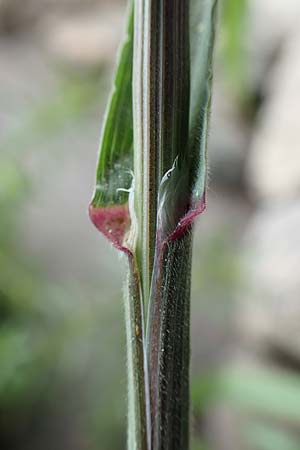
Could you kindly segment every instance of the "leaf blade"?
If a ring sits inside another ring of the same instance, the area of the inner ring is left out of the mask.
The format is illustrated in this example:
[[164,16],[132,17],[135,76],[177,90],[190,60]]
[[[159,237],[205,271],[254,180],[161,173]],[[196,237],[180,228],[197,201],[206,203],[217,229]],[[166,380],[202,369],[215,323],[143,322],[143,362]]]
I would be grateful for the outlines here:
[[[113,88],[107,108],[101,135],[99,160],[97,169],[95,193],[92,201],[93,207],[106,206],[110,204],[122,204],[126,202],[128,198],[128,194],[118,189],[129,189],[131,184],[131,176],[129,172],[133,170],[133,129],[132,106],[132,69],[133,47],[133,12],[131,7],[125,41],[120,52],[114,82]],[[118,185],[116,185],[114,178],[118,174]]]
[[191,162],[193,161],[191,169],[191,177],[192,199],[194,205],[202,201],[206,189],[207,179],[207,150],[209,119],[211,103],[211,98],[213,71],[213,57],[218,0],[206,0],[198,1],[192,1],[191,16],[191,51],[193,63],[191,69],[191,89],[190,112],[190,140],[189,145]]
[[124,241],[130,230],[131,223],[129,197],[132,184],[133,158],[133,127],[132,92],[133,32],[133,5],[131,1],[127,31],[127,35],[120,51],[119,58],[115,75],[113,88],[106,111],[101,136],[99,157],[96,176],[96,184],[93,197],[89,207],[90,219],[99,231],[118,249],[128,254],[132,254],[131,243]]

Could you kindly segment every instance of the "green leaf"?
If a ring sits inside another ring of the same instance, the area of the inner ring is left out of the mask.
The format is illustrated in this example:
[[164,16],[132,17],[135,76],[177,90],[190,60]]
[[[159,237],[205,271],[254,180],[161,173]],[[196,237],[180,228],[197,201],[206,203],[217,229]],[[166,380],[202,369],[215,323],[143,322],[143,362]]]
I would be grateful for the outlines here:
[[217,5],[217,0],[192,0],[190,4],[190,31],[191,53],[191,81],[189,119],[189,140],[177,155],[172,168],[165,175],[161,183],[159,204],[158,223],[163,238],[168,236],[171,240],[179,237],[205,208],[206,204],[205,194],[207,179],[207,147],[209,120],[211,101],[212,69],[213,51],[214,47]]
[[277,426],[264,423],[253,423],[248,426],[246,430],[246,434],[247,440],[253,449],[258,450],[299,450],[299,436],[295,436],[295,433],[289,432]]
[[225,402],[235,408],[247,412],[255,413],[278,419],[287,420],[300,423],[300,379],[298,376],[285,371],[267,369],[241,368],[236,367],[231,369],[224,370],[216,374],[211,374],[194,380],[192,392],[194,407],[200,411],[217,402]]
[[131,4],[126,38],[120,53],[113,88],[107,109],[102,130],[99,159],[97,171],[95,192],[89,210],[91,219],[95,226],[118,248],[127,251],[127,245],[123,246],[124,238],[130,227],[130,218],[128,201],[133,175],[133,128],[132,105],[132,73],[133,51],[133,8]]
[[245,47],[246,41],[245,37],[248,33],[245,33],[246,21],[248,5],[248,0],[223,0],[221,19],[222,39],[222,58],[224,65],[227,70],[227,75],[231,89],[243,99],[249,92],[249,81],[247,78],[247,65]]
[[202,201],[205,193],[207,178],[207,154],[208,132],[211,102],[213,70],[213,54],[215,38],[215,33],[218,0],[193,0],[191,3],[191,58],[192,63],[191,70],[191,84],[190,117],[189,166],[191,171],[190,186],[192,194],[192,207],[197,208]]
[[290,420],[300,421],[300,378],[288,372],[262,369],[261,370],[245,369],[238,369],[225,372],[220,376],[219,391],[220,395],[234,405],[238,407],[279,418]]

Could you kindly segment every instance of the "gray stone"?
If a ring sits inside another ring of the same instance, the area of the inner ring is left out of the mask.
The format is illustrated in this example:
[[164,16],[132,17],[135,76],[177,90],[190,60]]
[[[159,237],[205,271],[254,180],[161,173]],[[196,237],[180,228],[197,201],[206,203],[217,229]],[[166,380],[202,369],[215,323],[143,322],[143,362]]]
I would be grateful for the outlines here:
[[283,206],[279,203],[276,208],[265,209],[258,213],[251,224],[245,241],[244,262],[244,280],[242,300],[237,322],[241,334],[259,351],[263,351],[273,347],[300,360],[300,303],[299,299],[300,291],[299,263],[300,259],[300,200]]
[[43,33],[45,46],[55,60],[68,66],[75,68],[92,69],[108,65],[112,65],[116,58],[116,52],[125,30],[125,10],[119,6],[111,6],[89,11],[84,14],[54,18],[53,17],[42,24],[41,31]]
[[247,176],[250,187],[256,198],[269,202],[293,197],[300,192],[300,162],[299,139],[299,128],[300,106],[299,100],[300,84],[300,32],[293,33],[285,45],[279,61],[267,80],[268,87],[266,92],[267,98],[260,114],[256,131],[251,146],[247,170]]
[[84,2],[81,0],[0,0],[0,31],[15,31],[24,28],[28,28],[35,22],[49,14],[58,14],[62,12],[66,13],[74,13],[74,11],[82,11],[87,10],[95,6],[101,6],[102,9],[107,2],[109,5],[118,4],[125,4],[125,0],[111,0],[109,3],[104,0],[85,0]]
[[[289,0],[285,2],[270,0],[263,1],[255,0],[249,6],[250,12],[251,58],[251,70],[257,73],[252,74],[264,95],[265,101],[258,117],[257,124],[249,154],[246,176],[250,189],[255,198],[268,203],[290,199],[299,193],[300,187],[299,119],[300,113],[299,93],[300,89],[300,34],[299,30],[300,18],[300,2],[296,0]],[[273,24],[266,27],[266,23]]]

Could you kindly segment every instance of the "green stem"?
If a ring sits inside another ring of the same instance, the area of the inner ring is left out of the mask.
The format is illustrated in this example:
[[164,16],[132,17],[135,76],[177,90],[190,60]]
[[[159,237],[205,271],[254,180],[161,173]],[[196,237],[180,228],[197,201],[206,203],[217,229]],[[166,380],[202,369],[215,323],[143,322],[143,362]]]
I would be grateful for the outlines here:
[[129,264],[128,278],[126,283],[125,302],[125,312],[127,345],[127,360],[128,382],[128,450],[150,450],[148,427],[149,415],[149,404],[147,404],[147,373],[144,348],[144,327],[143,308],[140,287],[140,283],[139,276],[133,256],[129,254],[128,258]]
[[[90,217],[97,228],[120,250],[127,254],[129,262],[128,284],[125,300],[128,365],[129,414],[128,425],[128,450],[188,450],[189,394],[189,357],[190,289],[192,221],[205,208],[207,129],[211,94],[212,58],[217,0],[130,0],[131,9],[127,37],[121,51],[112,95],[108,107],[103,129],[95,195],[89,209]],[[191,7],[191,29],[188,21]]]
[[191,237],[189,232],[179,239],[161,245],[159,234],[165,237],[174,230],[179,220],[188,210],[190,193],[180,189],[171,201],[171,218],[167,212],[169,230],[157,229],[158,219],[159,195],[163,178],[177,160],[180,171],[185,164],[188,148],[190,77],[189,42],[189,0],[136,0],[135,5],[133,83],[135,202],[138,231],[136,250],[138,268],[141,276],[143,299],[145,311],[150,297],[147,347],[150,381],[151,439],[151,450],[188,450],[188,415],[189,406],[188,383],[189,361],[189,310]]
[[160,29],[159,7],[153,8],[153,4],[158,2],[148,0],[137,0],[135,4],[134,48],[133,79],[134,150],[135,158],[134,166],[135,178],[135,202],[138,226],[138,239],[136,253],[141,275],[144,303],[146,304],[149,296],[155,244],[157,208],[157,199],[159,184],[160,160],[160,143],[159,108],[158,104],[160,100],[159,91],[159,63],[160,57],[159,53]]
[[[161,182],[164,175],[172,166],[177,157],[182,165],[187,148],[189,121],[190,68],[189,51],[189,0],[175,0],[171,2],[162,0],[136,0],[135,5],[134,38],[133,86],[134,147],[135,205],[138,227],[138,234],[136,250],[137,260],[141,276],[144,302],[146,306],[149,296],[153,269],[157,229],[158,196]],[[186,205],[179,205],[175,222],[185,211]]]

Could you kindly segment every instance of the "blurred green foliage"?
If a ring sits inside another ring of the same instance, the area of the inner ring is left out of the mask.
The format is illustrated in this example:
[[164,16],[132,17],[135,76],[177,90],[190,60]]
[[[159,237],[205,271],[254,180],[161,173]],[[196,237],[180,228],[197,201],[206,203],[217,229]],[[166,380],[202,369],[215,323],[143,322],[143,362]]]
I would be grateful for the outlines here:
[[248,366],[234,366],[230,369],[222,369],[218,372],[203,374],[193,379],[192,392],[193,406],[195,413],[199,416],[203,415],[206,411],[218,405],[224,405],[237,413],[243,422],[239,422],[240,434],[250,449],[257,450],[290,450],[299,449],[300,433],[300,377],[287,371],[271,368],[255,368]]
[[249,426],[247,432],[247,439],[250,445],[257,450],[299,450],[299,433],[297,437],[297,435],[292,431],[289,432],[280,428],[280,426],[276,425],[271,426],[267,423],[255,423]]
[[247,75],[246,64],[247,65],[245,48],[247,35],[247,0],[224,0],[221,3],[221,33],[223,58],[227,69],[230,73],[232,82],[232,88],[237,82],[241,88]]
[[[125,369],[123,365],[122,353],[123,331],[121,318],[122,312],[119,299],[113,299],[104,311],[96,298],[85,299],[84,293],[67,283],[62,287],[49,282],[38,261],[32,259],[24,253],[19,235],[24,205],[28,204],[34,188],[23,163],[33,144],[38,147],[39,142],[43,143],[54,135],[56,136],[68,126],[74,127],[78,120],[89,120],[92,106],[101,101],[104,79],[100,76],[94,78],[65,80],[50,98],[28,112],[17,129],[7,130],[0,142],[0,298],[0,448],[4,450],[21,449],[46,449],[81,448],[98,449],[100,441],[102,449],[120,448],[123,441]],[[61,426],[60,421],[64,425],[61,438],[55,436]],[[115,350],[112,355],[107,348],[108,342]],[[57,431],[49,434],[48,426]],[[106,356],[104,365],[101,359],[101,354]],[[76,422],[78,426],[74,432]]]
[[236,408],[262,414],[269,417],[293,421],[300,422],[300,377],[285,371],[279,371],[275,369],[256,369],[247,366],[223,370],[214,374],[201,375],[199,378],[195,378],[192,388],[192,394],[195,410],[198,414],[203,412],[203,407],[205,408],[216,401],[225,401]]
[[37,104],[27,111],[19,121],[20,125],[7,130],[3,134],[1,138],[0,145],[1,152],[9,154],[10,160],[13,154],[19,159],[21,150],[30,149],[30,145],[56,137],[68,127],[72,127],[80,119],[87,118],[95,106],[101,107],[103,100],[103,94],[107,81],[105,72],[93,77],[76,76],[70,77],[65,76],[58,84],[56,91],[51,93],[47,99],[47,95]]

